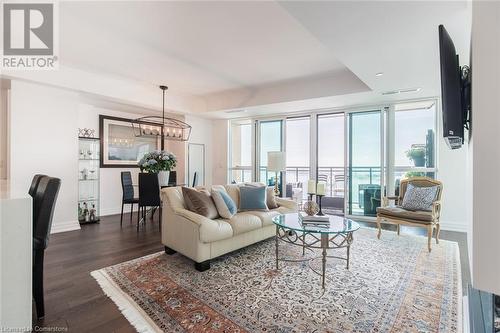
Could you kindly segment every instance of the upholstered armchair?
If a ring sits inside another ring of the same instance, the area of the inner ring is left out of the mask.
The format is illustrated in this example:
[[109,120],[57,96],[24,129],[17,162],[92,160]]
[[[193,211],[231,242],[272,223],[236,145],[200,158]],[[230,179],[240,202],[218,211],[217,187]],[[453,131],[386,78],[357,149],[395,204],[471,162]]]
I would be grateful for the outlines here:
[[[399,194],[398,196],[382,198],[382,206],[377,209],[377,220],[378,234],[377,236],[380,240],[381,232],[381,222],[397,224],[397,234],[400,235],[400,224],[405,225],[423,227],[427,229],[428,241],[428,250],[431,251],[431,241],[434,229],[436,230],[435,235],[436,243],[439,243],[440,226],[439,222],[441,207],[441,198],[443,186],[442,182],[426,177],[415,177],[401,180]],[[436,186],[438,187],[435,199],[432,204],[430,211],[417,211],[407,210],[401,207],[407,188],[410,183],[417,187],[427,187]],[[389,202],[393,200],[396,206],[389,206]]]

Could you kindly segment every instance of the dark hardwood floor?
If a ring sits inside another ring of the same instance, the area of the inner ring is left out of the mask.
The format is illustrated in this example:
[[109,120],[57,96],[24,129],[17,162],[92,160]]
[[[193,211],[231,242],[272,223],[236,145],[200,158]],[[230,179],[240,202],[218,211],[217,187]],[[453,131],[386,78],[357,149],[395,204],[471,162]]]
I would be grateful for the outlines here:
[[[106,296],[90,274],[91,271],[157,252],[163,250],[158,225],[158,213],[153,221],[148,219],[146,224],[137,233],[135,223],[129,223],[128,215],[120,229],[120,215],[103,217],[100,224],[83,225],[81,230],[52,235],[45,257],[45,295],[46,317],[40,321],[34,320],[34,326],[56,328],[60,331],[79,332],[136,332],[110,299]],[[461,233],[442,231],[441,238],[459,242],[462,264],[462,279],[464,286],[471,279],[468,267],[466,235]],[[400,232],[425,235],[424,229],[402,227]],[[362,223],[366,226],[374,226],[374,223]],[[386,228],[392,229],[393,225]]]
[[136,332],[115,305],[103,292],[96,282],[90,275],[91,271],[164,250],[160,238],[157,213],[153,222],[148,219],[146,225],[142,225],[138,233],[136,229],[135,218],[132,224],[124,217],[123,227],[120,229],[120,215],[102,217],[100,224],[93,224],[83,225],[81,230],[52,235],[45,257],[45,318],[38,322],[34,321],[35,325],[47,327],[65,327],[71,332]]

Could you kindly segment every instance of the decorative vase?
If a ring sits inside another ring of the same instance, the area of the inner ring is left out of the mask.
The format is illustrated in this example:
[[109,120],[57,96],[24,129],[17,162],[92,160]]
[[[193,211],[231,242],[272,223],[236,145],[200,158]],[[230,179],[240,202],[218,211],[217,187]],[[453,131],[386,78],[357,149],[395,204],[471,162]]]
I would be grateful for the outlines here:
[[304,204],[303,208],[304,212],[308,215],[311,216],[316,215],[319,211],[319,207],[317,203],[313,201],[308,201]]
[[168,186],[170,171],[160,171],[158,174],[158,178],[160,187],[167,186]]
[[425,156],[418,156],[413,158],[415,168],[416,167],[425,167]]

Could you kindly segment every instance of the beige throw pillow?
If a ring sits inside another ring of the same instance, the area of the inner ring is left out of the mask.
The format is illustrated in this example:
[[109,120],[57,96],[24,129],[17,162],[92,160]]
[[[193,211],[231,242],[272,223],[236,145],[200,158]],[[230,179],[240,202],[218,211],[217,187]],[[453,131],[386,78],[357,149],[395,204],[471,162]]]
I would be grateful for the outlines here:
[[210,194],[208,191],[204,190],[197,191],[197,190],[192,188],[182,187],[182,191],[183,195],[186,205],[187,209],[193,212],[208,218],[211,219],[215,219],[219,217],[218,211]]

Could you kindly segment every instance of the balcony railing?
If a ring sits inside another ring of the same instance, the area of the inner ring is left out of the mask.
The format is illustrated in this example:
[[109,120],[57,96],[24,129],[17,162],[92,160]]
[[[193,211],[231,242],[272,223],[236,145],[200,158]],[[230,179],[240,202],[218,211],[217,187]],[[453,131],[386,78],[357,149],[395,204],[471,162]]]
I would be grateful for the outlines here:
[[[318,180],[322,180],[326,182],[326,196],[344,196],[344,186],[349,176],[346,177],[344,167],[341,166],[318,167]],[[354,187],[360,184],[380,184],[380,167],[369,166],[367,167],[359,167],[347,168],[347,173],[351,172],[353,180],[353,187]],[[309,167],[302,167],[292,166],[286,168],[286,179],[287,183],[301,183],[307,186],[307,182],[310,178],[310,172]]]

